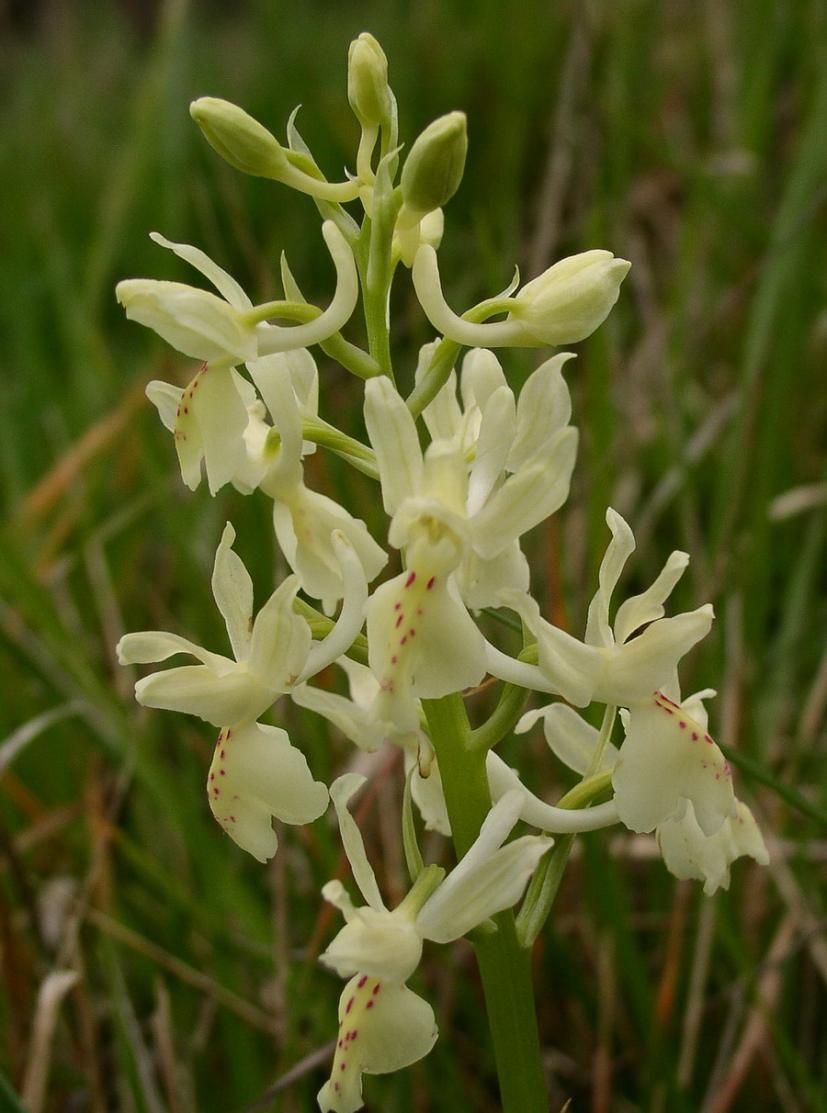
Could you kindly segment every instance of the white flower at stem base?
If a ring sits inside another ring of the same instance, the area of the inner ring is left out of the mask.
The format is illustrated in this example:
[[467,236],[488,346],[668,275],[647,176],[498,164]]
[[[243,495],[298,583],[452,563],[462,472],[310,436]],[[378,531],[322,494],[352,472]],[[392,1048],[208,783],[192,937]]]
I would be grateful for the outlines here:
[[331,220],[322,224],[322,233],[336,270],[336,290],[328,308],[311,321],[287,327],[265,324],[261,318],[268,306],[255,307],[238,283],[203,252],[189,245],[174,243],[153,232],[151,237],[199,270],[216,288],[221,296],[182,283],[129,278],[117,284],[116,297],[126,310],[127,317],[150,328],[180,352],[202,361],[227,365],[245,363],[269,354],[304,348],[323,341],[343,327],[353,313],[358,297],[358,277],[352,252],[343,235]]
[[[715,614],[709,603],[691,612],[664,619],[663,604],[688,564],[688,555],[674,551],[656,580],[646,591],[625,601],[618,609],[613,626],[609,622],[610,598],[634,544],[632,532],[622,517],[610,508],[605,516],[613,536],[600,568],[598,591],[591,601],[584,643],[543,619],[536,602],[524,593],[502,592],[501,602],[517,612],[537,639],[539,667],[513,660],[490,645],[486,648],[488,669],[499,678],[534,689],[560,695],[576,706],[585,706],[593,701],[623,707],[650,700],[652,692],[667,688],[675,680],[678,661],[709,632]],[[630,636],[646,624],[646,629],[634,638]]]
[[[357,825],[346,806],[366,778],[350,773],[335,780],[330,791],[339,822],[342,840],[356,882],[367,905],[355,907],[340,882],[329,882],[323,889],[323,896],[341,910],[347,922],[320,959],[343,977],[356,976],[343,993],[339,1011],[340,1030],[331,1078],[319,1095],[321,1109],[348,1113],[361,1107],[361,1073],[383,1073],[414,1061],[429,1051],[437,1035],[430,1007],[409,991],[397,993],[419,964],[424,939],[446,944],[459,938],[490,917],[512,906],[520,897],[537,864],[552,842],[544,837],[525,836],[503,845],[520,814],[520,793],[509,793],[492,808],[472,846],[443,882],[439,867],[427,866],[403,902],[392,912],[385,907]],[[394,1049],[395,1059],[387,1053],[383,1026],[362,1027],[362,1020],[385,1000],[396,1004],[382,1005],[389,1023],[395,1023],[404,1043]]]
[[505,301],[510,314],[505,321],[474,323],[459,316],[447,305],[442,290],[436,250],[425,243],[417,250],[412,269],[413,283],[420,303],[431,324],[446,337],[469,347],[533,347],[574,343],[586,338],[605,320],[618,298],[620,286],[630,267],[628,261],[612,257],[611,252],[600,250],[589,251],[562,260],[526,285],[516,296]]
[[327,808],[328,792],[324,784],[313,779],[304,755],[292,745],[286,732],[279,728],[258,723],[247,723],[235,728],[227,727],[219,734],[207,781],[208,802],[215,819],[239,846],[261,862],[266,862],[276,853],[278,841],[271,822],[271,816],[290,824],[304,825],[320,817]]
[[228,522],[217,551],[212,583],[214,597],[225,622],[235,659],[210,652],[177,635],[156,631],[125,634],[117,645],[118,659],[123,664],[158,662],[182,651],[195,657],[202,663],[154,673],[136,683],[136,698],[142,705],[193,714],[220,727],[254,721],[282,694],[321,670],[347,650],[361,627],[367,590],[361,565],[345,537],[334,534],[334,544],[341,562],[347,597],[335,626],[323,641],[313,644],[309,625],[292,608],[298,585],[296,577],[286,579],[252,620],[253,588],[248,572],[232,548],[235,532]]
[[[634,832],[655,832],[668,869],[679,877],[694,877],[704,880],[707,894],[728,885],[730,863],[746,853],[765,865],[766,849],[748,808],[734,797],[729,765],[707,731],[706,713],[701,700],[714,692],[704,691],[677,703],[658,691],[649,701],[621,714],[627,736],[619,750],[609,744],[604,751],[599,769],[611,769],[615,804],[621,821]],[[571,768],[582,775],[591,765],[600,734],[572,709],[560,703],[524,715],[516,732],[526,731],[539,719],[543,720],[546,739],[554,753]]]

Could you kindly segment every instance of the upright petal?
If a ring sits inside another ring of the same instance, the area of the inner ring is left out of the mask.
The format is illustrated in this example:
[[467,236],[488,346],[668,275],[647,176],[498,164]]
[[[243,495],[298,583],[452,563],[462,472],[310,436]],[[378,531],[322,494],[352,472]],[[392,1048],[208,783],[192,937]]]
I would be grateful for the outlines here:
[[299,677],[305,665],[312,641],[311,631],[306,621],[293,610],[293,602],[298,589],[298,577],[290,576],[273,593],[256,617],[252,631],[248,664],[250,672],[267,684],[274,693],[287,691]]
[[365,392],[365,421],[370,440],[376,453],[381,482],[384,508],[389,515],[394,515],[403,500],[420,492],[423,473],[423,458],[413,417],[392,383],[386,376],[378,376],[367,381]]
[[566,427],[554,435],[548,446],[548,454],[508,477],[492,494],[472,522],[474,549],[486,559],[497,556],[516,539],[558,510],[568,496],[572,473],[576,457],[578,433],[574,427]]
[[614,645],[614,637],[609,622],[609,609],[612,595],[625,565],[635,546],[634,537],[630,528],[623,518],[611,508],[606,510],[606,521],[612,534],[612,538],[601,563],[599,574],[599,587],[589,606],[585,640],[587,644],[602,647]]
[[252,303],[237,281],[199,249],[190,245],[169,241],[158,232],[150,232],[150,238],[157,244],[169,250],[187,262],[208,279],[226,301],[235,309],[242,311],[252,308]]
[[274,727],[253,722],[238,728],[225,728],[219,735],[207,782],[208,799],[215,818],[238,845],[263,863],[272,857],[277,847],[277,838],[271,822],[271,816],[289,824],[305,824],[319,818],[327,808],[328,794],[325,784],[314,780],[303,754],[291,745],[287,732]]
[[660,619],[664,614],[663,604],[669,596],[688,565],[689,555],[680,551],[673,551],[661,572],[651,586],[645,591],[624,601],[617,610],[614,625],[615,642],[623,644],[640,627],[650,622]]
[[212,579],[212,590],[218,608],[224,619],[236,661],[245,660],[249,654],[253,606],[253,585],[244,563],[232,548],[236,534],[229,521],[225,526],[216,554]]
[[318,1094],[320,1113],[354,1113],[363,1106],[361,1073],[382,1074],[402,1069],[428,1054],[437,1039],[438,1032],[431,1006],[404,985],[372,979],[363,974],[354,977],[345,987],[339,1002],[339,1035],[330,1079]]
[[468,485],[467,513],[471,517],[480,510],[502,474],[514,440],[516,431],[516,406],[513,393],[509,387],[504,386],[497,389],[489,398],[483,411],[474,460],[472,464]]
[[355,773],[341,776],[331,785],[330,796],[337,814],[342,841],[355,881],[369,907],[378,911],[386,911],[373,870],[368,860],[360,831],[347,806],[350,799],[366,781],[365,777]]
[[508,457],[508,469],[514,473],[546,453],[549,442],[555,433],[567,425],[571,416],[571,397],[566,383],[562,375],[562,367],[568,360],[575,358],[574,353],[563,352],[553,357],[539,366],[528,379],[519,394],[516,415],[516,435]]

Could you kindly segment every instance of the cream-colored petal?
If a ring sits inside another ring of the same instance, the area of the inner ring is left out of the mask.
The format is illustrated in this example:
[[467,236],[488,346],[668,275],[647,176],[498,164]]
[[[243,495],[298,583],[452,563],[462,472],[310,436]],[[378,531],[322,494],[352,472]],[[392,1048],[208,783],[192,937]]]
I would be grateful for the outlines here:
[[383,723],[377,721],[367,708],[361,706],[345,696],[305,684],[301,684],[291,690],[290,696],[293,702],[322,716],[334,725],[351,741],[361,749],[367,752],[372,752],[380,748],[385,741],[386,731]]
[[513,393],[507,385],[497,389],[489,398],[483,411],[475,457],[471,469],[468,485],[467,512],[470,517],[480,510],[503,473],[516,434],[516,406]]
[[282,504],[278,500],[274,505],[274,526],[277,538],[286,558],[299,577],[302,589],[313,598],[335,601],[342,598],[345,590],[340,564],[333,542],[333,533],[340,530],[357,554],[368,583],[374,579],[387,561],[387,554],[372,537],[363,521],[352,517],[345,509],[332,499],[308,488],[302,482]]
[[203,457],[210,491],[213,495],[245,466],[246,459],[245,432],[248,422],[248,412],[235,380],[228,369],[204,365],[184,390],[178,409],[175,426],[175,442],[184,481],[193,490],[200,480],[200,464]]
[[393,912],[366,907],[356,910],[352,918],[340,931],[320,957],[322,963],[343,977],[350,977],[357,973],[363,973],[371,977],[398,982],[406,981],[418,966],[422,952],[422,937],[410,916],[398,910]]
[[519,898],[540,858],[551,842],[543,837],[525,836],[504,847],[503,843],[518,819],[522,805],[521,792],[515,791],[508,793],[491,809],[473,845],[422,908],[417,917],[417,925],[423,936],[436,942],[447,942],[460,937],[491,916],[513,905]]
[[377,376],[366,383],[364,413],[369,438],[376,454],[381,483],[384,509],[393,516],[404,499],[420,493],[423,479],[423,458],[413,417],[388,376]]
[[238,845],[264,863],[276,852],[277,842],[271,821],[272,816],[289,824],[308,824],[321,816],[327,808],[328,794],[325,784],[314,780],[303,754],[291,745],[288,735],[281,729],[253,722],[237,728],[225,728],[219,735],[207,782],[208,799],[215,818]]
[[[550,686],[546,689],[562,695],[575,706],[585,706],[595,698],[594,692],[604,669],[604,652],[594,646],[584,644],[566,632],[554,626],[541,617],[538,604],[529,596],[514,592],[503,592],[502,602],[518,613],[538,641],[539,670]],[[489,668],[497,677],[504,673],[494,655],[489,650],[488,661]],[[542,690],[538,685],[531,683],[527,685]],[[503,679],[512,679],[511,675],[503,675]]]
[[[523,733],[529,730],[538,720],[542,719],[546,741],[554,754],[570,768],[582,775],[589,769],[598,741],[600,732],[588,723],[570,707],[560,702],[525,714],[515,728],[515,733]],[[594,772],[603,772],[615,766],[619,750],[611,743],[607,742],[599,768]]]
[[516,539],[555,512],[567,499],[577,448],[577,429],[568,427],[555,434],[548,446],[548,455],[510,476],[491,496],[472,522],[474,549],[485,558],[495,557]]
[[444,796],[438,765],[435,759],[431,760],[427,776],[422,776],[416,752],[405,750],[405,775],[410,775],[411,795],[421,815],[427,830],[434,830],[447,837],[451,836],[451,827]]
[[478,409],[481,414],[492,394],[501,387],[508,384],[501,365],[494,352],[484,348],[472,348],[464,357],[461,368],[460,389],[463,407],[466,414],[473,409]]
[[235,538],[235,531],[229,521],[225,526],[216,554],[212,579],[212,590],[218,609],[224,619],[236,661],[246,659],[249,652],[252,623],[253,599],[253,585],[248,572],[241,559],[232,549]]
[[436,1041],[438,1032],[431,1006],[403,985],[371,979],[363,974],[354,977],[345,987],[339,1002],[339,1035],[330,1079],[319,1092],[318,1101],[321,1113],[353,1113],[363,1107],[361,1073],[378,1074],[389,1073],[403,1068],[427,1055]]
[[380,912],[387,911],[378,888],[374,872],[367,857],[360,831],[347,806],[350,799],[366,783],[366,778],[358,774],[352,773],[338,777],[330,787],[330,796],[336,811],[342,842],[351,867],[354,879],[369,907]]
[[664,614],[663,604],[669,596],[688,565],[689,555],[676,550],[670,556],[658,577],[646,591],[623,602],[618,609],[614,624],[614,637],[618,644],[625,642],[634,632],[647,623],[660,619]]
[[[457,379],[455,370],[451,372],[444,385],[429,404],[423,409],[422,416],[432,440],[451,440],[461,434],[463,423],[463,415],[457,400]],[[423,348],[422,352],[427,352],[429,361],[434,349],[438,345],[438,341]]]
[[202,251],[194,246],[170,241],[157,232],[150,232],[150,238],[157,244],[171,251],[187,262],[208,279],[226,301],[236,309],[243,311],[252,308],[252,303],[237,281],[219,266]]
[[591,698],[604,703],[625,706],[647,698],[650,693],[663,687],[674,676],[676,667],[681,658],[709,632],[714,616],[711,605],[707,604],[694,611],[656,621],[647,627],[642,633],[625,644],[598,651],[603,656],[604,668],[595,683]]
[[715,742],[683,708],[657,693],[647,703],[634,706],[629,710],[627,734],[614,769],[612,778],[618,812],[623,823],[635,832],[648,832],[683,813],[684,801],[692,801],[696,819],[705,835],[713,835],[736,809],[729,766]]
[[257,615],[253,626],[250,645],[249,668],[251,673],[258,677],[271,688],[274,693],[287,691],[298,678],[304,668],[312,641],[311,631],[306,621],[293,610],[293,602],[299,586],[297,577],[291,575],[276,589]]
[[455,579],[464,603],[471,611],[498,606],[501,595],[504,590],[528,592],[530,584],[530,572],[528,563],[520,547],[519,540],[515,541],[495,557],[486,560],[471,549],[466,552],[460,565],[455,574]]
[[194,657],[220,675],[234,668],[234,661],[210,652],[190,641],[176,634],[160,631],[142,631],[128,633],[122,636],[116,648],[119,663],[123,665],[153,663],[161,662],[178,653],[186,653]]
[[716,833],[706,836],[697,822],[692,804],[687,802],[683,815],[667,821],[658,827],[657,836],[664,862],[671,873],[681,879],[703,880],[705,895],[713,895],[719,888],[728,889],[730,881],[730,866],[739,857],[750,856],[763,865],[768,864],[769,858],[763,838],[748,807],[742,801],[736,801],[736,814],[725,821]]
[[614,637],[609,620],[609,611],[612,595],[627,561],[635,547],[635,541],[631,529],[623,518],[611,508],[606,510],[606,522],[611,532],[612,537],[602,561],[599,572],[599,587],[589,606],[585,638],[587,644],[599,647],[608,647],[614,645]]
[[145,706],[191,714],[217,726],[254,720],[272,705],[277,693],[259,681],[242,666],[237,666],[220,677],[206,665],[180,667],[152,674],[138,682],[135,687],[135,696],[138,702]]
[[568,424],[571,416],[571,399],[568,387],[562,375],[562,368],[567,361],[575,357],[574,353],[564,352],[553,357],[539,366],[528,379],[519,394],[516,415],[516,434],[508,458],[508,467],[511,472],[518,471],[546,453],[548,443],[553,435]]
[[176,418],[181,398],[183,394],[183,389],[160,380],[153,380],[148,383],[145,389],[146,396],[157,410],[163,424],[169,431],[174,433]]
[[237,364],[256,357],[257,351],[256,331],[244,322],[239,313],[224,300],[209,292],[178,283],[143,279],[129,279],[117,284],[116,295],[128,318],[149,327],[180,352],[195,359],[206,361],[229,361]]

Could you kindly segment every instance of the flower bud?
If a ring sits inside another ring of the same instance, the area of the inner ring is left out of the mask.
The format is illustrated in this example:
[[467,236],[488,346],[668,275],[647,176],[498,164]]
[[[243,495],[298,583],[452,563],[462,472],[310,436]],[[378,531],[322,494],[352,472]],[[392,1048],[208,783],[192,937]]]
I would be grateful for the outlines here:
[[237,170],[251,175],[277,179],[281,178],[287,165],[287,159],[283,149],[276,139],[267,129],[238,106],[219,98],[203,97],[190,104],[190,113],[215,151]]
[[465,113],[455,111],[433,121],[414,142],[402,171],[400,183],[405,207],[421,215],[442,207],[454,195],[462,179],[467,151],[467,134]]
[[519,320],[532,338],[544,344],[557,345],[573,343],[586,338],[605,320],[618,298],[620,286],[631,265],[628,261],[616,258],[606,250],[592,250],[563,259],[526,285],[517,295],[509,320]]
[[387,75],[387,59],[377,40],[370,33],[364,32],[350,44],[348,56],[348,100],[361,125],[365,127],[378,127],[390,117],[390,99]]

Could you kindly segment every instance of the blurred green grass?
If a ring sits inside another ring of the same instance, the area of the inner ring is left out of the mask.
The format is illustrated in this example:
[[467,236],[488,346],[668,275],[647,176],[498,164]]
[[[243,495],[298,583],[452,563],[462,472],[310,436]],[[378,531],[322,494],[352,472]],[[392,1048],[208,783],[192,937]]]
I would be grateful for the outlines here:
[[[611,503],[630,519],[640,544],[629,586],[644,584],[675,546],[694,558],[674,605],[716,604],[716,631],[693,659],[685,690],[715,684],[717,736],[823,811],[827,809],[825,545],[827,10],[816,0],[579,3],[304,4],[299,12],[258,0],[231,17],[224,8],[170,1],[142,32],[118,5],[47,5],[26,33],[7,28],[2,50],[3,275],[0,434],[0,756],[21,727],[53,707],[67,711],[0,768],[0,1066],[19,1088],[31,1061],[37,992],[54,967],[79,971],[54,1033],[46,1110],[241,1111],[334,1036],[339,983],[313,963],[333,924],[318,914],[318,889],[342,864],[328,824],[285,830],[274,866],[263,870],[224,839],[205,807],[203,786],[212,738],[197,722],[137,709],[111,649],[123,629],[175,628],[217,647],[223,634],[208,594],[209,570],[221,523],[231,517],[262,598],[278,561],[265,499],[182,491],[169,440],[141,396],[150,377],[185,378],[190,368],[119,314],[111,287],[128,274],[184,278],[183,270],[148,241],[149,229],[202,246],[261,299],[272,293],[282,248],[307,294],[324,299],[331,283],[312,206],[276,186],[235,176],[207,150],[186,114],[189,100],[204,93],[235,99],[280,135],[290,109],[303,102],[298,126],[331,176],[352,159],[357,132],[344,95],[347,42],[367,27],[384,43],[407,142],[433,117],[456,106],[469,114],[470,150],[465,182],[448,209],[442,273],[457,308],[504,286],[516,261],[528,277],[560,255],[601,245],[635,264],[611,322],[580,348],[570,382],[583,441],[570,504],[529,542],[537,586],[574,631],[580,629],[606,535],[602,512]],[[737,784],[773,837],[771,869],[735,865],[732,890],[710,901],[669,877],[643,840],[584,837],[536,956],[538,999],[555,1109],[630,1110],[827,1110],[825,828],[743,774]],[[403,1075],[368,1082],[368,1108],[388,1110],[496,1109],[495,1085],[471,954],[463,945],[424,964],[419,985],[433,1000],[443,1034],[431,1058]],[[400,769],[386,762],[363,818],[391,893],[404,882],[395,829]],[[352,755],[339,738],[280,704],[276,715],[299,737],[316,775],[329,779]],[[394,296],[397,361],[404,379],[428,333],[404,275]],[[372,485],[318,452],[312,473],[378,526]],[[358,385],[322,364],[322,413],[360,425]],[[317,1064],[260,1109],[309,1110],[324,1072]],[[535,785],[561,790],[542,745],[520,741]],[[519,383],[533,364],[518,354],[507,367]]]

